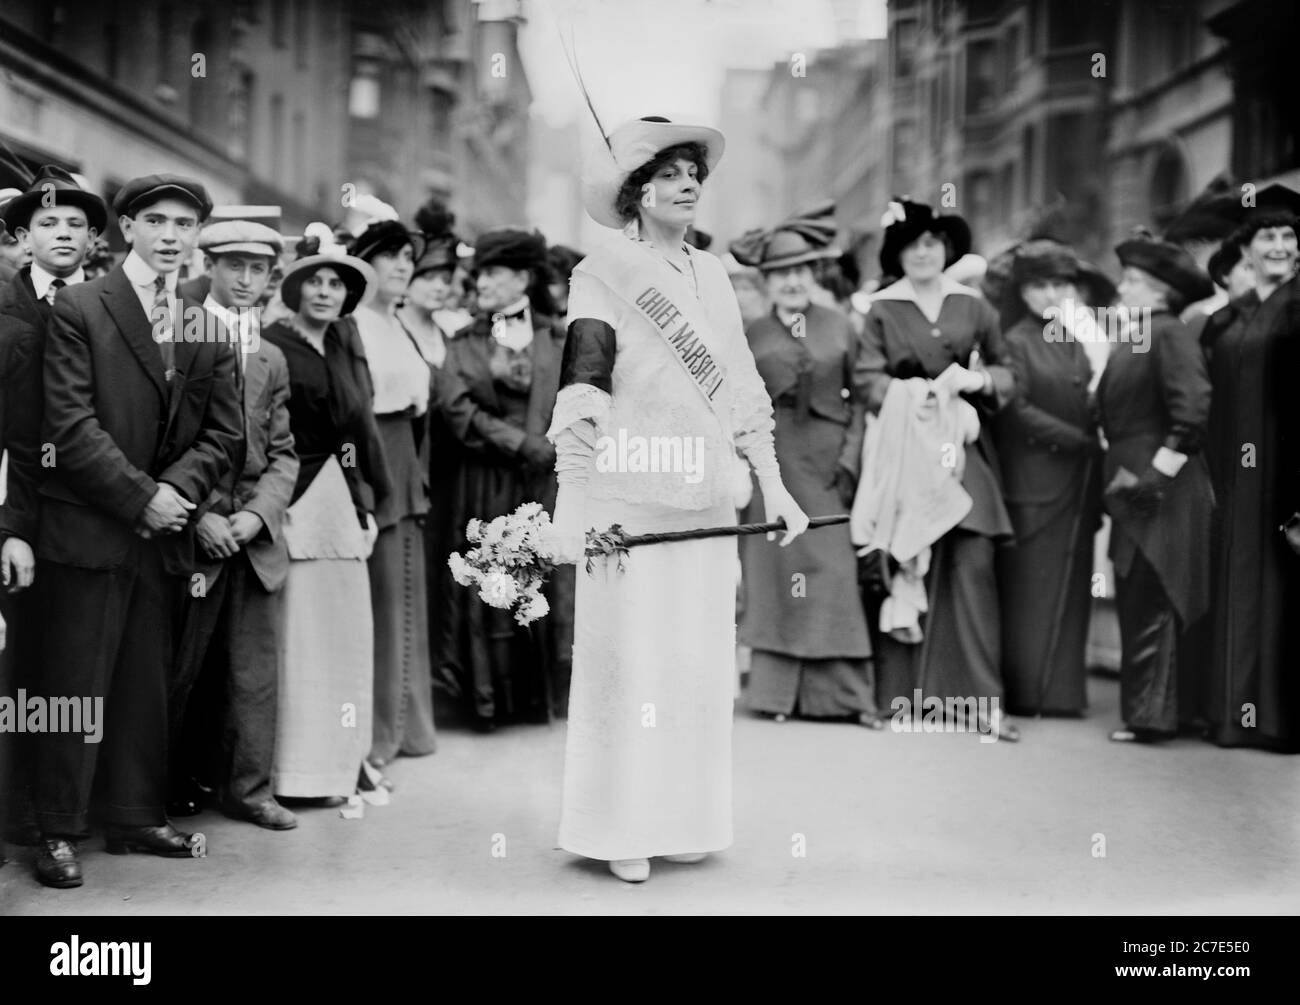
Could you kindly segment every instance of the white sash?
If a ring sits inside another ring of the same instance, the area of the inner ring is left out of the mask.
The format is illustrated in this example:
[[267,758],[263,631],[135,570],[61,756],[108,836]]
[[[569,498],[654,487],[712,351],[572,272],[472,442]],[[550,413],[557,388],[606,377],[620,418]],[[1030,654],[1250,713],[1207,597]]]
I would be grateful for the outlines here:
[[667,268],[647,269],[654,259],[629,241],[590,258],[582,265],[642,316],[662,337],[685,372],[716,414],[726,422],[720,410],[727,396],[718,394],[725,382],[725,372],[712,356],[707,345],[713,329],[699,302],[681,278]]

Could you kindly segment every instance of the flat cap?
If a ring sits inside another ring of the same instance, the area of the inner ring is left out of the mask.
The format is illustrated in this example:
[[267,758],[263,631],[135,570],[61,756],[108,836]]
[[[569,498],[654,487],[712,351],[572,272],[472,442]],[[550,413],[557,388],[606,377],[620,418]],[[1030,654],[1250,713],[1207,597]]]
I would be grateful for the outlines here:
[[204,185],[195,179],[171,174],[154,174],[133,179],[124,184],[113,200],[113,210],[119,216],[131,216],[142,207],[166,198],[177,198],[190,203],[198,210],[200,222],[205,221],[213,209],[213,203]]
[[230,219],[211,223],[202,230],[198,240],[198,248],[210,255],[239,252],[275,257],[279,255],[283,245],[282,237],[268,225],[241,219]]

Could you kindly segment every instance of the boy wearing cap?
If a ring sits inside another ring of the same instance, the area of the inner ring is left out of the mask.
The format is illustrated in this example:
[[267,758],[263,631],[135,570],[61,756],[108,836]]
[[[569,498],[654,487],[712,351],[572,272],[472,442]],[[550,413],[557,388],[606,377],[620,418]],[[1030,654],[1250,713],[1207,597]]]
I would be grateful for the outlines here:
[[[284,830],[298,826],[295,816],[276,801],[271,788],[283,613],[281,591],[288,574],[289,554],[280,530],[299,472],[287,405],[290,393],[287,363],[279,348],[260,339],[260,302],[283,244],[278,233],[264,224],[246,220],[224,220],[207,226],[197,242],[205,254],[210,286],[204,305],[240,342],[235,346],[246,436],[237,465],[210,495],[196,524],[196,571],[203,576],[205,590],[196,593],[186,587],[179,653],[170,701],[172,786],[168,807],[169,815],[192,815],[199,810],[194,775],[211,772],[224,813],[269,829]],[[216,765],[205,764],[216,751]]]
[[[39,510],[40,440],[43,404],[41,373],[44,334],[57,290],[83,281],[82,263],[92,240],[105,229],[107,209],[97,196],[82,189],[67,171],[52,165],[43,167],[26,190],[6,202],[0,223],[32,258],[0,293],[0,451],[8,451],[9,465],[5,502],[0,508],[0,574],[5,592],[0,595],[0,615],[8,625],[7,645],[0,644],[0,694],[11,694],[28,683],[34,670],[36,636],[31,627],[37,617],[28,590],[35,576],[34,545]],[[5,775],[6,767],[0,763],[0,804],[10,813],[5,830],[22,843],[34,843],[25,779]],[[27,763],[30,757],[10,748],[8,760]],[[0,735],[0,744],[13,748],[14,740]]]
[[[91,791],[98,769],[109,852],[187,857],[204,853],[204,843],[174,829],[165,817],[167,693],[177,615],[178,580],[193,564],[193,512],[227,474],[238,456],[243,433],[233,354],[226,343],[177,339],[184,313],[202,305],[175,301],[177,271],[189,253],[212,203],[200,182],[171,175],[154,175],[127,182],[113,202],[131,251],[121,265],[102,278],[66,289],[56,299],[45,347],[43,443],[53,459],[43,486],[37,545],[43,643],[39,692],[48,697],[90,698],[103,709],[99,744],[71,732],[38,735],[34,800],[43,844],[36,871],[41,882],[58,887],[80,886],[83,879],[74,842],[86,834]],[[226,337],[214,318],[210,328]]]

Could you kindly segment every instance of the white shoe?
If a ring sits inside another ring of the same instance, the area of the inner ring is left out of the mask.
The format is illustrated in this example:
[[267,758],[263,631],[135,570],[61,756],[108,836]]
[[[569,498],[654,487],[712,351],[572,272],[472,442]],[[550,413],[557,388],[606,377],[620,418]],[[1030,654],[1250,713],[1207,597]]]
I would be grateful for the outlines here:
[[665,861],[681,864],[694,864],[702,861],[706,858],[708,853],[698,852],[700,853],[686,853],[662,856]]
[[640,859],[614,860],[609,862],[610,871],[621,880],[630,883],[638,883],[646,881],[650,874],[650,864],[648,859],[642,858]]

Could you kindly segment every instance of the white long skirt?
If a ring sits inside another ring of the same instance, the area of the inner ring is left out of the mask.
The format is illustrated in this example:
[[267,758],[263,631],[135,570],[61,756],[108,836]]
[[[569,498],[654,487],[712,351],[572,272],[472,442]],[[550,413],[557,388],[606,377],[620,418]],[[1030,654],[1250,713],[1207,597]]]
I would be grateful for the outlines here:
[[[734,691],[736,538],[715,538],[631,549],[620,573],[615,560],[603,560],[588,574],[580,563],[577,575],[574,648],[559,845],[562,849],[594,859],[613,860],[721,850],[732,844],[731,741]],[[594,501],[587,503],[588,524],[601,528],[617,522],[629,533],[735,524],[735,511],[730,505],[691,513]]]
[[292,557],[284,592],[285,625],[278,699],[277,735],[273,787],[275,794],[290,797],[347,796],[355,792],[361,764],[371,745],[373,724],[374,637],[369,578],[363,538],[340,466],[331,457],[306,492],[289,510],[284,530]]

